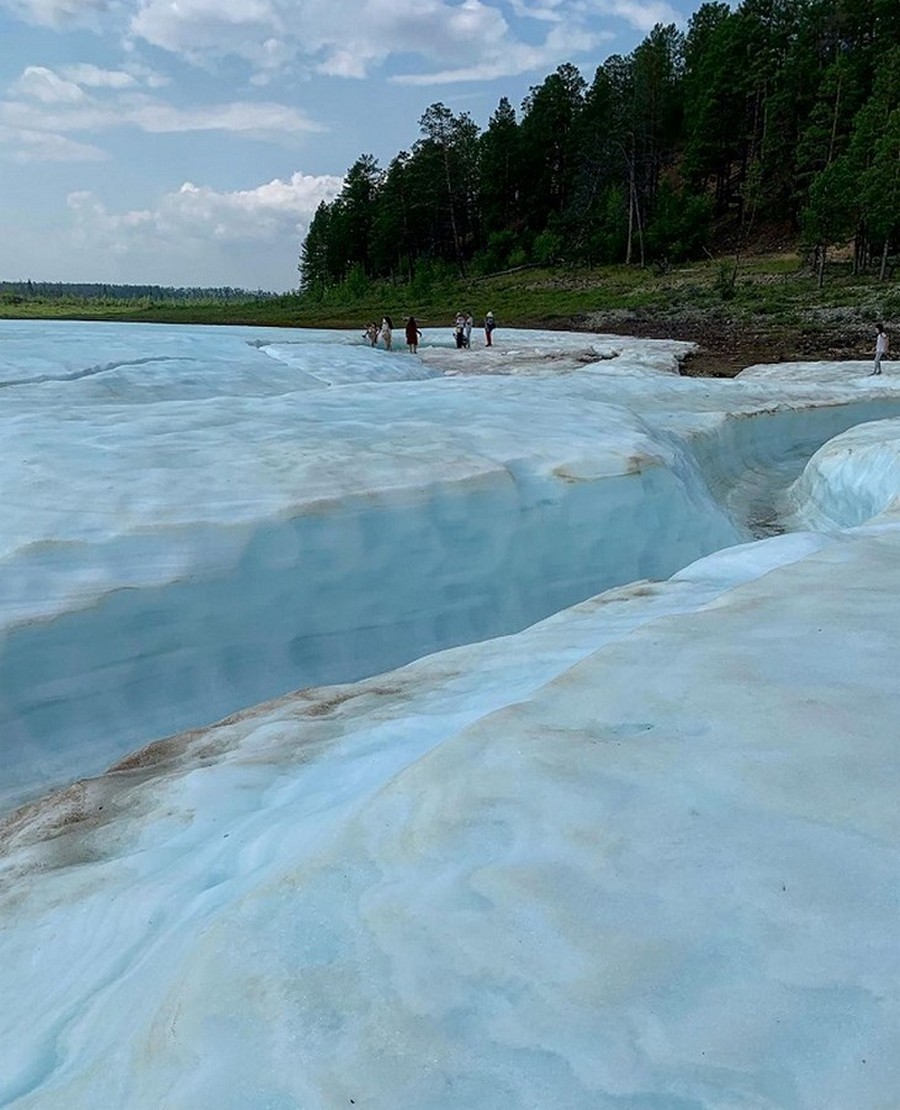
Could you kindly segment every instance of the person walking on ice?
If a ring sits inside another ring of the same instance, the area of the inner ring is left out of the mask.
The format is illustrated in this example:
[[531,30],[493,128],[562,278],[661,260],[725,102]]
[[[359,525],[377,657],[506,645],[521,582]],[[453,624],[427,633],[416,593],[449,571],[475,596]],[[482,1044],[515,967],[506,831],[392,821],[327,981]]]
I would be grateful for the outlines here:
[[874,352],[875,357],[873,369],[870,376],[875,375],[881,375],[882,371],[881,367],[882,361],[887,355],[889,348],[889,338],[884,329],[883,324],[879,323],[877,327]]

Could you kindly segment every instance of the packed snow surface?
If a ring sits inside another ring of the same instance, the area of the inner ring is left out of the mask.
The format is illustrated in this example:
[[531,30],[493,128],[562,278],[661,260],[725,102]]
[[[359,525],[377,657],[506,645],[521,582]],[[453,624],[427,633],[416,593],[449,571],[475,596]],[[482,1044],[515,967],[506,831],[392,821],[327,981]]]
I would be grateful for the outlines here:
[[755,368],[733,381],[678,377],[684,344],[553,333],[499,333],[495,350],[454,351],[447,330],[426,331],[419,357],[368,349],[357,334],[0,322],[2,734],[0,906],[0,1104],[21,1107],[654,1107],[870,1107],[891,1105],[900,1084],[896,657],[899,649],[900,521],[896,514],[899,392],[892,374],[870,380],[865,363]]

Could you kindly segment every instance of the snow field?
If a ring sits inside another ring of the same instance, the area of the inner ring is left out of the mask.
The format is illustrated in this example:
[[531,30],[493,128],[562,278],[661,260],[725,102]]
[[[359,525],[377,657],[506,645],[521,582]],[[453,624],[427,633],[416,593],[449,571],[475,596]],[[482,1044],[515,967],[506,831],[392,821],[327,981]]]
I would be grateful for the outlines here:
[[[862,400],[853,391],[842,405],[802,387],[799,400],[783,390],[679,379],[670,373],[682,345],[616,340],[618,355],[589,367],[511,378],[390,381],[385,376],[426,373],[417,359],[372,351],[337,333],[255,335],[253,330],[148,328],[99,328],[103,343],[84,373],[90,331],[71,325],[46,329],[63,367],[55,376],[44,355],[25,365],[39,383],[9,388],[0,442],[5,439],[7,507],[0,614],[5,630],[0,665],[0,711],[6,763],[0,801],[9,804],[78,775],[93,774],[151,738],[195,727],[297,687],[352,681],[447,647],[516,631],[599,591],[638,578],[664,578],[706,553],[750,537],[754,505],[740,482],[755,473],[765,477],[788,451],[804,453],[861,418],[900,407],[893,397]],[[489,352],[504,367],[547,363],[548,337],[535,333],[528,346]],[[480,353],[424,348],[449,363],[476,365]],[[584,336],[553,336],[560,358],[583,349]],[[154,359],[140,355],[153,342]]]
[[890,924],[896,915],[895,622],[884,620],[884,602],[898,587],[900,528],[844,537],[784,537],[710,556],[669,583],[627,587],[568,610],[514,637],[456,649],[360,684],[292,696],[146,757],[146,765],[105,777],[21,820],[6,855],[2,945],[6,1004],[0,1022],[0,1099],[21,1106],[79,1105],[328,1106],[351,1099],[374,1106],[476,1106],[659,1104],[831,1107],[889,1103],[898,1057],[898,950]]
[[[164,370],[112,369],[62,382],[34,359],[42,384],[8,387],[0,424],[6,504],[2,557],[4,788],[33,761],[45,783],[75,779],[127,751],[118,766],[8,815],[0,833],[0,1106],[249,1109],[356,1105],[383,1108],[741,1107],[816,1110],[890,1105],[900,1082],[896,660],[900,527],[889,515],[847,532],[833,529],[854,512],[882,511],[895,480],[894,423],[849,425],[897,413],[893,384],[848,382],[826,366],[822,385],[777,380],[712,383],[675,378],[665,346],[576,369],[554,358],[555,371],[510,374],[501,352],[495,377],[327,384],[329,349],[351,379],[356,371],[341,339],[315,337],[309,358],[240,336],[239,368],[228,369],[230,337],[217,331],[188,389],[180,361],[167,399]],[[819,504],[827,529],[749,543],[755,503],[827,438],[785,506]],[[251,706],[250,686],[299,666],[385,672]],[[134,750],[169,712],[204,712],[236,694],[232,718]],[[387,670],[390,655],[455,636],[482,639]],[[161,331],[167,355],[180,360],[195,337]],[[76,328],[78,352],[114,363]],[[269,379],[255,359],[278,362]]]

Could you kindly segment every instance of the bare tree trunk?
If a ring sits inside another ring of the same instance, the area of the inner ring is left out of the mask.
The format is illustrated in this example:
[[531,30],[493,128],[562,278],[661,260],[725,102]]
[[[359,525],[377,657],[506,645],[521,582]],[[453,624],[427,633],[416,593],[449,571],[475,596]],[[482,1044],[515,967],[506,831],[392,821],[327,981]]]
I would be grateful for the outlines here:
[[884,242],[882,251],[880,268],[879,279],[884,282],[887,266],[887,262],[889,241],[886,235]]
[[627,265],[631,264],[632,250],[633,222],[634,218],[634,186],[633,171],[629,165],[629,193],[628,220],[627,241],[625,263]]
[[842,82],[843,78],[839,77],[835,98],[835,102],[833,110],[832,127],[826,165],[830,166],[834,158],[834,152],[836,141],[838,121],[841,97]]
[[742,247],[742,243],[739,241],[735,254],[730,285],[733,291],[735,289],[739,272]]
[[449,154],[446,144],[443,148],[443,159],[450,217],[455,252],[460,276],[466,278],[466,273],[461,248],[456,215],[456,207],[453,200],[453,188],[449,160]]
[[817,284],[817,288],[822,289],[824,282],[824,274],[826,258],[827,248],[825,244],[820,244],[818,250]]

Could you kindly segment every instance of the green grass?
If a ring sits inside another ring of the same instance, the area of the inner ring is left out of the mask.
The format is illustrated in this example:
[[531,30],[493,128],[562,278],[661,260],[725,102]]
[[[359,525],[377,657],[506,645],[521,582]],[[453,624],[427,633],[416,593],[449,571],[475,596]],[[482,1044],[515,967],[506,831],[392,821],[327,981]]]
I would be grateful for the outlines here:
[[513,273],[410,285],[374,283],[353,297],[345,288],[331,290],[319,300],[293,295],[245,304],[142,305],[74,300],[69,302],[30,300],[17,304],[0,302],[0,318],[112,320],[154,322],[364,329],[366,322],[390,314],[398,326],[412,313],[424,327],[450,326],[457,310],[472,310],[478,324],[490,308],[502,326],[566,327],[589,313],[632,314],[664,320],[697,312],[744,323],[762,320],[799,328],[811,314],[848,305],[865,318],[890,317],[900,313],[900,288],[896,282],[883,283],[870,276],[853,276],[848,265],[832,264],[822,291],[794,253],[750,258],[740,264],[733,289],[726,288],[732,265],[731,259],[695,261],[658,274],[653,268],[616,266],[588,269],[528,269]]

